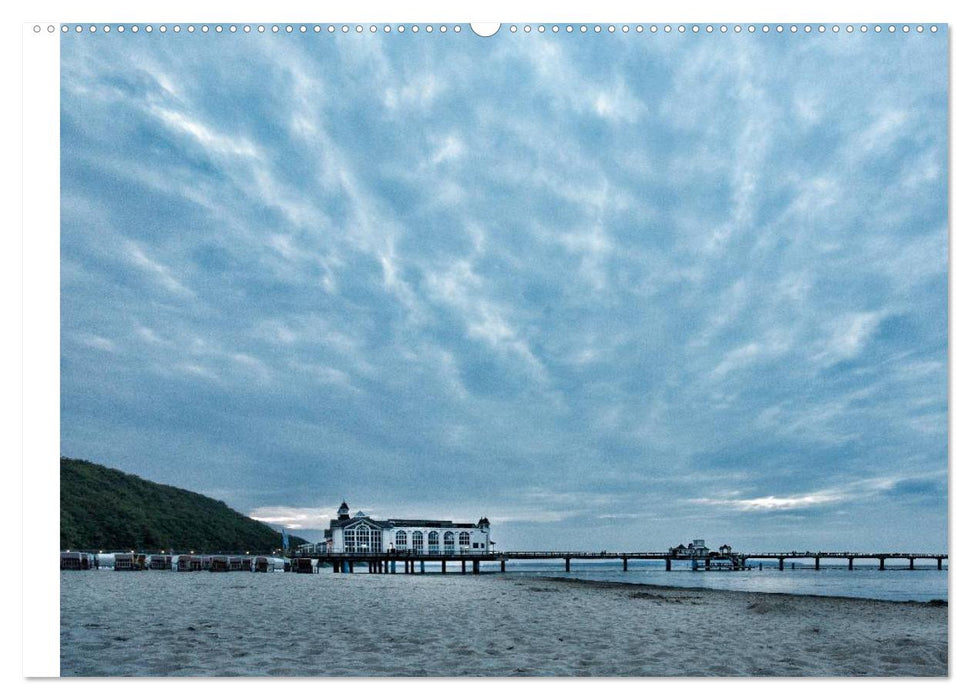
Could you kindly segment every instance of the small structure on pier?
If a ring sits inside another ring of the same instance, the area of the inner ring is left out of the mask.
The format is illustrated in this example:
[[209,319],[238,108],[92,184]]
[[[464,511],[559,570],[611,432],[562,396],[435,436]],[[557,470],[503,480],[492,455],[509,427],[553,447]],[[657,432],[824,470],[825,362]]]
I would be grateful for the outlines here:
[[708,556],[710,550],[706,545],[704,539],[693,539],[689,545],[680,544],[675,547],[671,547],[669,551],[671,555],[677,558],[699,558]]
[[148,555],[130,552],[128,553],[116,553],[114,556],[114,571],[143,571],[148,569]]
[[302,573],[311,574],[316,573],[316,563],[314,559],[306,557],[301,557],[291,560],[291,572],[296,573]]
[[85,570],[97,568],[97,559],[95,555],[81,552],[73,552],[67,551],[60,554],[60,570]]
[[272,573],[276,571],[284,571],[285,567],[285,563],[283,559],[279,558],[264,556],[257,556],[254,561],[253,571],[261,573]]
[[172,570],[173,566],[173,558],[171,555],[159,554],[152,554],[149,563],[149,568],[153,570]]

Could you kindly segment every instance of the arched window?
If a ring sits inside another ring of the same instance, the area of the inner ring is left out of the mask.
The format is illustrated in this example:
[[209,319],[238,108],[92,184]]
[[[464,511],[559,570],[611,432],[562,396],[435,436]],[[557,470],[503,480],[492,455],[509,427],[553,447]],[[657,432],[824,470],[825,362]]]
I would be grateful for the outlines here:
[[455,549],[455,538],[453,532],[448,531],[444,535],[444,549],[445,553],[454,553]]
[[419,554],[423,552],[424,543],[423,542],[423,533],[420,531],[414,531],[412,534],[412,546],[413,550]]
[[369,552],[374,553],[382,551],[382,534],[380,529],[365,523],[359,523],[348,529],[344,529],[344,552]]
[[395,541],[395,545],[396,549],[402,550],[407,549],[407,532],[403,530],[396,531]]
[[428,545],[429,553],[434,554],[439,552],[439,535],[437,531],[431,531],[428,535]]
[[461,532],[459,535],[459,541],[460,549],[470,549],[470,534],[467,532]]

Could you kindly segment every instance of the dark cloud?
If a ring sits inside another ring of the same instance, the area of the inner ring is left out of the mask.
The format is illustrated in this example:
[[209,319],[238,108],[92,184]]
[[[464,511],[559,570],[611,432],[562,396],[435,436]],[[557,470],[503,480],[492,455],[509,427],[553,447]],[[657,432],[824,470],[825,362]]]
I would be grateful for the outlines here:
[[[756,546],[847,545],[939,548],[946,537],[947,383],[947,56],[944,36],[566,37],[504,34],[485,42],[469,36],[83,36],[62,37],[61,451],[207,493],[271,521],[317,532],[340,499],[383,516],[491,517],[501,546],[660,547],[698,535]],[[885,522],[901,523],[891,543]]]

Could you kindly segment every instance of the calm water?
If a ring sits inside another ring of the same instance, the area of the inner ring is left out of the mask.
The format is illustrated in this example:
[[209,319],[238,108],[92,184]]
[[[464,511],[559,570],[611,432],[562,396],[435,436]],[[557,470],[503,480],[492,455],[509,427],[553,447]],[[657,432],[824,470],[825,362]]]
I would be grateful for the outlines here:
[[[663,562],[629,562],[629,571],[623,572],[621,561],[571,561],[571,573],[566,573],[561,561],[507,562],[507,573],[521,576],[552,575],[592,580],[746,591],[855,597],[902,601],[927,601],[935,599],[948,600],[948,570],[938,571],[935,564],[910,570],[891,566],[889,562],[886,570],[880,571],[875,562],[872,567],[856,561],[854,570],[850,571],[844,566],[822,566],[818,572],[811,567],[791,569],[788,561],[784,571],[779,571],[776,562],[765,562],[761,571],[756,567],[750,571],[692,571],[687,563],[676,562],[672,571],[665,571]],[[483,565],[483,571],[493,571],[493,566]]]
[[[553,576],[592,580],[692,588],[706,588],[742,591],[849,597],[901,601],[948,600],[948,568],[938,571],[935,564],[918,566],[913,570],[887,563],[887,570],[880,571],[876,562],[872,564],[856,562],[854,570],[848,570],[845,564],[824,565],[817,571],[809,564],[797,561],[795,570],[788,561],[784,570],[778,570],[776,561],[764,561],[762,570],[758,570],[758,562],[749,562],[754,568],[748,571],[692,571],[688,562],[674,562],[672,571],[666,571],[662,561],[630,561],[628,572],[623,571],[621,560],[593,561],[571,560],[571,572],[566,573],[563,560],[507,561],[507,576]],[[499,573],[499,563],[483,562],[480,567],[483,574]],[[440,574],[440,563],[429,560],[425,568],[430,575]],[[447,568],[449,575],[460,573],[460,563],[450,562]],[[319,575],[333,575],[328,567],[321,567]]]

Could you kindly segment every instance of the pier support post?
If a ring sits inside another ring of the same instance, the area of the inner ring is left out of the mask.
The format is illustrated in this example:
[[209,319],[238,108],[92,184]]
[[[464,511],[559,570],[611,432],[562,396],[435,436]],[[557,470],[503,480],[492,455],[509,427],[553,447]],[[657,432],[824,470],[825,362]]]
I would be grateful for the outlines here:
[[473,574],[479,574],[480,572],[479,563],[480,565],[479,560],[473,560]]
[[782,571],[784,570],[784,558],[780,557],[779,560],[779,570]]
[[849,556],[848,561],[848,570],[853,570],[853,566],[854,558]]
[[914,558],[912,557],[910,558],[909,559],[909,568],[910,570],[914,570],[915,568],[914,562]]
[[423,559],[420,563],[420,572],[421,574],[425,574],[425,562]]
[[710,571],[711,567],[711,562],[710,558],[706,557],[705,560],[705,569],[706,571]]
[[816,556],[815,561],[815,565],[814,567],[816,571],[820,570],[820,558]]
[[466,560],[462,559],[464,560],[461,560],[461,571],[464,575],[466,572]]
[[937,560],[937,568],[938,570],[942,570],[942,558],[938,557]]
[[623,571],[628,571],[628,560],[627,558],[623,558]]
[[879,570],[883,571],[884,569],[885,571],[885,559],[881,557],[879,560]]
[[352,561],[348,561],[348,572],[352,574],[354,573],[354,562]]
[[570,560],[569,558],[565,558],[565,570],[566,572],[570,572]]
[[441,562],[441,573],[446,573],[446,561],[444,558]]
[[666,558],[665,561],[665,567],[666,571],[671,571],[672,569],[672,562],[671,558]]
[[501,574],[506,572],[506,561],[504,560],[500,560],[500,570]]

